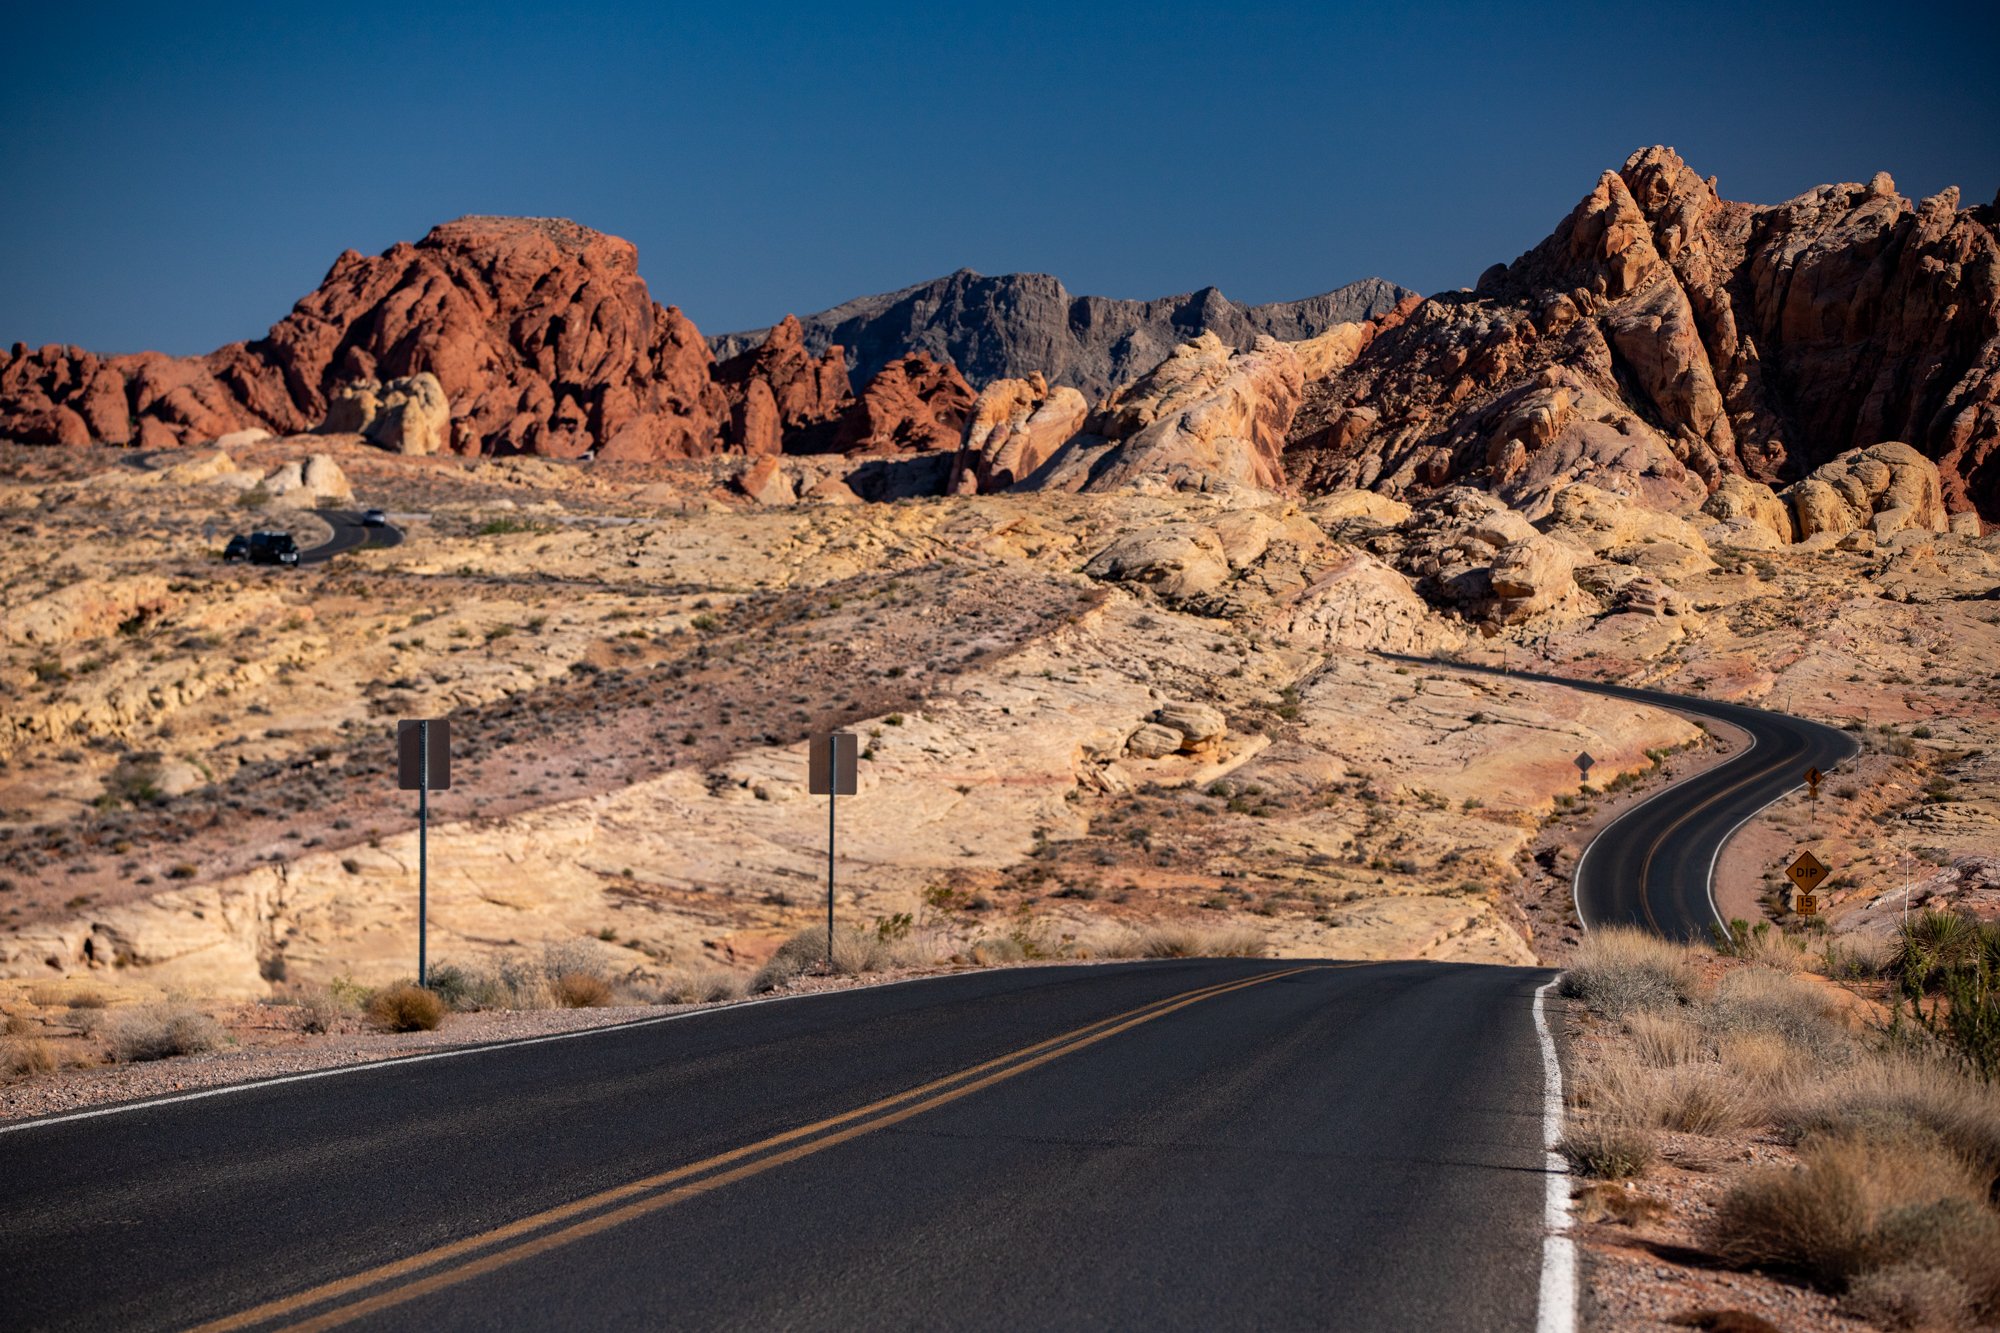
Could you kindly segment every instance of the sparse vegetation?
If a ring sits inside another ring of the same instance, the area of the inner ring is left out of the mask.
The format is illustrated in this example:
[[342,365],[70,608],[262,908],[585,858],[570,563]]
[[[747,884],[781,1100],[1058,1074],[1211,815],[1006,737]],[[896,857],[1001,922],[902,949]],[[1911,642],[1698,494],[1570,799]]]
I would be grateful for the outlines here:
[[367,1002],[366,1013],[371,1023],[382,1030],[392,1032],[407,1032],[436,1029],[441,1022],[446,1011],[445,1002],[433,991],[419,987],[411,982],[397,982],[376,991]]
[[209,1052],[222,1046],[226,1039],[221,1027],[205,1013],[185,1002],[170,1001],[158,1004],[144,1005],[116,1011],[107,1025],[111,1058],[123,1062],[139,1062]]
[[1634,1011],[1671,1009],[1692,999],[1695,987],[1695,970],[1681,947],[1636,930],[1612,927],[1592,931],[1582,942],[1561,982],[1561,994],[1578,999],[1610,1018],[1621,1018]]

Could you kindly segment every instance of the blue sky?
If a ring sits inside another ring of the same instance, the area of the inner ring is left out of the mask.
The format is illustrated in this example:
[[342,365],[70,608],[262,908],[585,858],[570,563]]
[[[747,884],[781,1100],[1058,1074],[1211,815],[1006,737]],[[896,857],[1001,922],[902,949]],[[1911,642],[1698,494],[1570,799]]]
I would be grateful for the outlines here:
[[342,248],[374,252],[465,212],[561,215],[634,240],[655,298],[679,305],[709,333],[750,326],[964,267],[1055,272],[1076,292],[1151,297],[1215,284],[1242,301],[1294,298],[1375,273],[1426,291],[1463,285],[1538,241],[1606,169],[1647,143],[1671,143],[1733,198],[1773,202],[1827,180],[1861,180],[1886,168],[1913,197],[1956,183],[1980,203],[2000,188],[2000,23],[1989,9],[1864,5],[1432,6],[1132,5],[1092,5],[484,5],[30,6],[9,13],[1,42],[0,340],[191,353],[261,333],[317,282]]

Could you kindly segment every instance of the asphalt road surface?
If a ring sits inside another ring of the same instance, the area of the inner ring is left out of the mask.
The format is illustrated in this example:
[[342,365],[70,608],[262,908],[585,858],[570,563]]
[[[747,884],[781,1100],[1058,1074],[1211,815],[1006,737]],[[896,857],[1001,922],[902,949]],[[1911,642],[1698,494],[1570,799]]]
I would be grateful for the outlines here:
[[[1750,745],[1726,761],[1671,786],[1627,810],[1598,834],[1582,855],[1573,880],[1576,908],[1586,928],[1618,923],[1637,926],[1677,940],[1706,940],[1721,918],[1713,902],[1712,880],[1721,849],[1739,827],[1764,807],[1805,785],[1804,774],[1815,767],[1828,775],[1859,751],[1858,743],[1844,731],[1781,713],[1697,697],[1515,670],[1504,674],[1626,699],[1732,725],[1749,735]],[[1409,660],[1497,675],[1499,669]]]
[[319,510],[315,513],[333,528],[330,540],[318,546],[301,551],[299,563],[303,565],[325,562],[340,553],[364,547],[393,547],[403,541],[403,533],[392,525],[370,526],[364,525],[362,511]]
[[502,1045],[0,1132],[0,1328],[741,1329],[1534,1329],[1547,1192],[1544,1067],[1533,1021],[1539,970],[1440,964],[1190,960],[1001,970],[734,1008],[529,1044]]

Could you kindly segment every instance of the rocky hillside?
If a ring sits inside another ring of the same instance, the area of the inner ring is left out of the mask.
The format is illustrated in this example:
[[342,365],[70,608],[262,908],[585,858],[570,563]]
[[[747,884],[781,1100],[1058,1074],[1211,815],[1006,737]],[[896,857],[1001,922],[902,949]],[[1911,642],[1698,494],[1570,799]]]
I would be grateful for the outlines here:
[[[1290,341],[1312,337],[1340,323],[1366,320],[1389,310],[1412,293],[1380,278],[1368,278],[1304,300],[1246,307],[1211,287],[1189,294],[1143,301],[1072,295],[1057,278],[1044,274],[983,275],[963,268],[947,276],[890,293],[858,298],[800,321],[807,347],[818,354],[840,346],[859,375],[872,376],[892,361],[914,351],[953,363],[974,387],[1039,372],[1051,385],[1075,388],[1094,401],[1132,381],[1165,359],[1180,342],[1211,332],[1232,348],[1247,349],[1260,334]],[[764,341],[770,329],[720,335],[715,341],[718,355],[730,355]]]
[[1494,265],[1472,291],[1437,295],[1382,332],[1350,365],[1310,387],[1288,437],[1290,476],[1313,490],[1360,484],[1398,492],[1470,482],[1540,515],[1564,484],[1583,477],[1671,509],[1697,502],[1732,472],[1770,483],[1797,480],[1842,452],[1888,440],[1908,442],[1940,465],[1947,507],[2000,512],[2000,203],[1962,208],[1956,187],[1916,203],[1899,195],[1886,172],[1863,184],[1828,184],[1774,206],[1729,202],[1667,147],[1636,152],[1618,172],[1607,172],[1547,240],[1511,265]]
[[[917,425],[871,417],[883,439],[843,419],[859,409],[839,348],[813,353],[802,346],[796,321],[786,321],[763,346],[718,364],[698,330],[677,309],[652,301],[630,243],[560,219],[467,217],[435,228],[416,244],[400,243],[377,257],[343,252],[322,283],[259,341],[229,345],[204,357],[172,358],[155,353],[106,358],[72,346],[14,347],[0,364],[0,437],[35,443],[170,446],[209,441],[246,431],[356,430],[400,450],[646,461],[776,452],[786,436],[835,429],[852,452],[903,448],[912,433],[924,437],[934,414],[921,402]],[[438,420],[420,431],[400,428],[377,429],[376,408],[394,398],[434,404]]]

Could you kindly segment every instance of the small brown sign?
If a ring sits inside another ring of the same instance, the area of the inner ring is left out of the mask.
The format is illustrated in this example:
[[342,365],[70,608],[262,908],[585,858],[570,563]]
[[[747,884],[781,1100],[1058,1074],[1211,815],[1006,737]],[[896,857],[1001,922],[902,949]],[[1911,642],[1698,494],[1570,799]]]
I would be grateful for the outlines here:
[[1817,896],[1809,892],[1800,892],[1795,895],[1794,902],[1794,911],[1801,916],[1809,917],[1817,914],[1819,907]]
[[[401,720],[398,724],[398,784],[400,789],[442,791],[450,788],[450,723],[445,719]],[[428,741],[427,772],[424,740],[425,735]]]
[[1805,773],[1805,781],[1811,787],[1816,789],[1822,781],[1824,776],[1817,767],[1812,767]]
[[1801,853],[1797,859],[1787,867],[1785,874],[1803,895],[1810,895],[1828,875],[1830,869],[1819,861],[1809,850]]
[[858,769],[859,737],[853,732],[835,732],[811,737],[809,753],[809,795],[855,795],[858,789]]
[[1593,756],[1586,751],[1581,753],[1575,758],[1574,762],[1580,773],[1586,777],[1596,762]]

